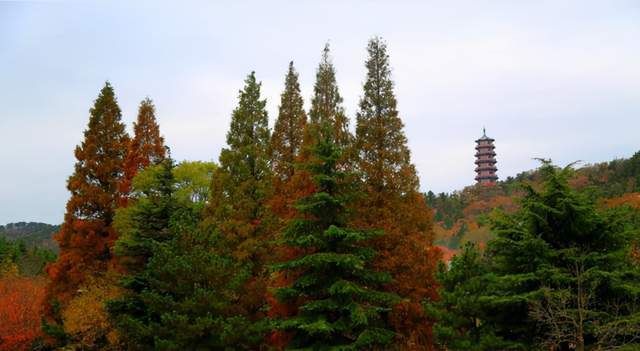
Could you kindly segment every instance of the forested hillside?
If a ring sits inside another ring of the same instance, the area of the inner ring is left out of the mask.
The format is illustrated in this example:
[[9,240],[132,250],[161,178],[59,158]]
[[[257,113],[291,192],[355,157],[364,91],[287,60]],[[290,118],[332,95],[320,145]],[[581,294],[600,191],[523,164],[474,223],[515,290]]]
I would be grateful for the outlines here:
[[[427,202],[434,210],[436,244],[455,251],[467,242],[478,243],[481,247],[492,238],[487,219],[492,212],[498,209],[508,212],[512,212],[519,208],[521,200],[525,193],[525,186],[530,185],[535,188],[540,186],[542,178],[539,170],[530,170],[497,182],[495,186],[485,186],[473,185],[456,192],[435,194],[429,191],[425,196]],[[616,206],[626,204],[640,208],[640,152],[636,152],[633,157],[579,167],[572,171],[569,182],[572,187],[582,191],[603,206]]]
[[57,252],[58,248],[57,243],[53,240],[53,236],[60,227],[59,225],[52,225],[44,223],[32,222],[19,222],[15,223],[10,223],[3,226],[0,224],[0,238],[4,238],[11,241],[21,241],[28,247],[35,247],[46,248],[51,250]]

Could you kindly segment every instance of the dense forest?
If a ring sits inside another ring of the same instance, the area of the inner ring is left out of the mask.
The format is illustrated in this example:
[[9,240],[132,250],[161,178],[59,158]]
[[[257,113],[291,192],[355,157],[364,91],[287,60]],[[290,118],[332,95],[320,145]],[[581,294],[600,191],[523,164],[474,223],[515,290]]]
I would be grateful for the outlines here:
[[70,193],[63,224],[55,229],[58,255],[22,240],[0,238],[0,350],[565,350],[640,350],[640,153],[629,159],[575,169],[572,164],[563,168],[541,159],[540,168],[489,186],[473,186],[452,194],[421,193],[394,91],[389,54],[384,40],[375,36],[367,45],[366,72],[354,124],[345,111],[328,45],[321,51],[310,107],[306,110],[293,61],[288,65],[275,123],[271,128],[257,73],[248,73],[231,116],[226,142],[216,162],[175,161],[161,133],[153,100],[146,98],[140,104],[132,135],[127,134],[113,86],[107,81],[91,107],[82,142],[73,150],[76,162],[66,185]]

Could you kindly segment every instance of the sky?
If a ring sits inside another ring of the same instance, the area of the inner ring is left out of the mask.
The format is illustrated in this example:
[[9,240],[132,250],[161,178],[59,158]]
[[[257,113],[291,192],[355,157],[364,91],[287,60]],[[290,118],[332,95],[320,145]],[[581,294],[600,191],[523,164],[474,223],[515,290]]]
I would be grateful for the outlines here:
[[17,221],[62,222],[67,199],[66,180],[73,170],[75,146],[81,142],[93,101],[106,80],[112,83],[130,131],[140,101],[148,96],[155,101],[160,128],[176,160],[217,160],[243,80],[253,70],[261,82],[272,126],[275,118],[288,64],[292,59],[300,75],[302,92],[308,110],[317,66],[325,43],[329,42],[346,111],[352,119],[352,127],[365,76],[366,43],[372,36],[382,36],[388,44],[398,106],[423,191],[450,192],[474,183],[474,140],[481,136],[483,126],[495,140],[500,179],[537,167],[536,157],[550,158],[561,166],[579,160],[587,164],[630,156],[640,149],[640,1],[605,0],[599,1],[326,1],[0,1],[0,224]]

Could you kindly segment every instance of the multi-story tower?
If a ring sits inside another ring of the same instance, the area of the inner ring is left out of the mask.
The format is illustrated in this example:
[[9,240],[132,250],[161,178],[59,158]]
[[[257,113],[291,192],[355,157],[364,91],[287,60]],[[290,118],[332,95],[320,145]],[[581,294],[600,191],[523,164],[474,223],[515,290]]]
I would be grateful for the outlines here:
[[475,148],[477,151],[475,155],[476,159],[475,163],[477,166],[475,170],[477,174],[475,178],[478,184],[489,185],[493,185],[498,178],[496,174],[497,169],[496,164],[497,162],[495,158],[496,154],[495,151],[495,147],[493,143],[495,140],[486,136],[486,132],[483,127],[483,135],[480,139],[476,140],[477,145]]

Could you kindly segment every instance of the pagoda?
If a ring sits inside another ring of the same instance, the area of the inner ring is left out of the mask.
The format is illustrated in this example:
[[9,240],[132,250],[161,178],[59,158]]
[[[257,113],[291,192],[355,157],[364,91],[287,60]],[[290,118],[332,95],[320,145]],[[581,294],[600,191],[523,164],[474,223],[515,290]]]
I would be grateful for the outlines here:
[[478,145],[474,148],[478,151],[475,153],[476,159],[475,163],[477,166],[475,170],[477,174],[475,178],[478,184],[487,185],[494,185],[498,178],[496,174],[497,169],[496,164],[497,162],[495,158],[496,154],[495,151],[495,147],[493,143],[495,140],[486,136],[486,131],[483,127],[483,134],[481,138],[475,141]]

